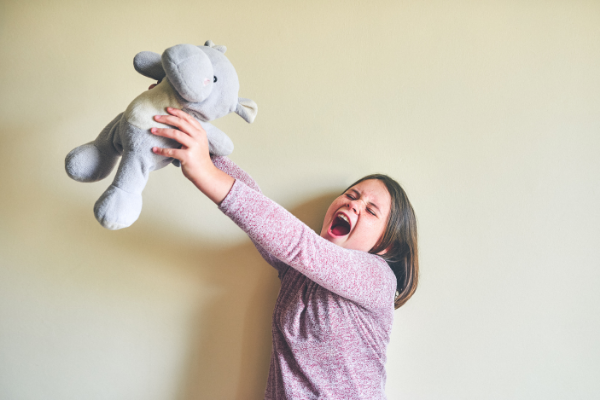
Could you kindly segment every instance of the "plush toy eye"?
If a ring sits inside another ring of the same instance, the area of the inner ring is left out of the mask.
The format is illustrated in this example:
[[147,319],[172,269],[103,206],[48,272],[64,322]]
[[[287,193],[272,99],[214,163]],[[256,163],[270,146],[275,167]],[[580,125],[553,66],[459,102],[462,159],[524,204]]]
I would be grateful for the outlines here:
[[217,82],[217,78],[218,77],[214,76],[213,82]]

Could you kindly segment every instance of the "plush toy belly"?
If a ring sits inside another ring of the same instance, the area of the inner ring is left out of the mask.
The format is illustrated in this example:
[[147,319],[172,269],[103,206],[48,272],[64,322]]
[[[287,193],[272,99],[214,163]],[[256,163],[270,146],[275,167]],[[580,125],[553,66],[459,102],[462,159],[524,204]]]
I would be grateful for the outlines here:
[[153,127],[164,128],[169,126],[154,121],[154,115],[167,115],[166,107],[183,108],[177,97],[175,91],[167,79],[163,79],[159,84],[152,89],[144,92],[134,99],[127,108],[123,116],[130,124],[143,130],[148,130]]

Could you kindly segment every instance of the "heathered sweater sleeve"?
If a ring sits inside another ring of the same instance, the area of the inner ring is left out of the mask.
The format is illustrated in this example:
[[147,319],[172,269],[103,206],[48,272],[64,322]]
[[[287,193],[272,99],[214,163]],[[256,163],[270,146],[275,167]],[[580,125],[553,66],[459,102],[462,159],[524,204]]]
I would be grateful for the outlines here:
[[393,301],[396,288],[396,281],[392,271],[381,257],[361,251],[345,249],[322,238],[307,226],[282,207],[260,193],[251,189],[240,180],[236,180],[229,193],[220,205],[220,209],[248,234],[250,238],[272,256],[293,268],[321,286],[368,309],[389,308]]
[[248,187],[260,193],[261,193],[261,189],[251,176],[247,173],[231,160],[227,157],[223,156],[212,156],[211,159],[216,167],[230,176],[237,180],[239,180],[246,184]]
[[[247,173],[231,160],[228,157],[222,156],[217,157],[213,156],[212,159],[214,165],[219,169],[235,179],[241,181],[253,190],[259,193],[262,193],[258,185],[251,176]],[[287,268],[287,266],[279,260],[270,254],[259,244],[251,239],[253,243],[265,261],[278,270],[280,279]]]

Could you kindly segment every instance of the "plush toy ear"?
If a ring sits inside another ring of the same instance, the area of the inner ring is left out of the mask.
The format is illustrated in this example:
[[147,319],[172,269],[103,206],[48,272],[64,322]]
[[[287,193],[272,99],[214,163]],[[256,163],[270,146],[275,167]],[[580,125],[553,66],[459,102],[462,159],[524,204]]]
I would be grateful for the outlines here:
[[161,60],[161,56],[156,53],[148,51],[144,51],[137,54],[134,58],[134,68],[141,74],[145,76],[159,81],[165,77],[165,72],[162,65]]
[[227,49],[226,46],[222,45],[215,45],[211,40],[207,40],[204,45],[212,48],[216,50],[222,52],[220,53],[225,53]]
[[243,98],[238,98],[237,108],[235,112],[245,120],[249,123],[253,122],[257,114],[257,104],[253,101],[249,99]]

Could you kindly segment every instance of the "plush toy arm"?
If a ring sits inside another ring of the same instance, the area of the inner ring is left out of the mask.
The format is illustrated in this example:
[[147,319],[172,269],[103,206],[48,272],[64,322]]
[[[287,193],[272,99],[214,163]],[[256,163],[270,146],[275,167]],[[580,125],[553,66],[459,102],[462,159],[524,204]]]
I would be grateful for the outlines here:
[[136,71],[145,76],[153,79],[158,81],[162,80],[165,76],[165,72],[162,65],[161,60],[161,56],[156,53],[148,51],[144,51],[137,54],[134,58],[134,67]]
[[232,153],[234,148],[233,143],[229,137],[222,131],[208,122],[199,121],[206,132],[209,144],[209,151],[211,155],[218,156],[226,156]]

